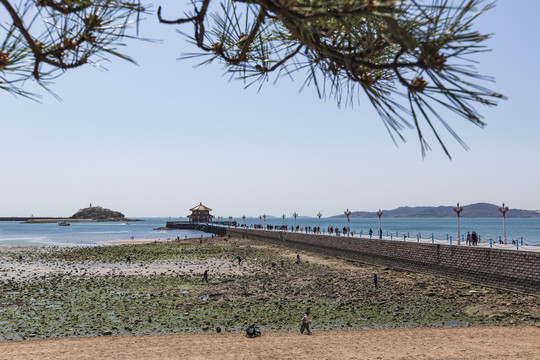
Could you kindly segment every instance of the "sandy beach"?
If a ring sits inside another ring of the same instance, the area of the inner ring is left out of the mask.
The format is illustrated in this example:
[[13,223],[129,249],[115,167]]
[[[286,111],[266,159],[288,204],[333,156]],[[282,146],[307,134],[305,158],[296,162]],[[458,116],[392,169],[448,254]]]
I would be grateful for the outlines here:
[[316,331],[312,336],[301,335],[296,332],[265,332],[261,338],[249,339],[238,333],[135,336],[114,336],[86,338],[73,338],[49,340],[34,340],[3,342],[0,359],[92,359],[103,358],[126,359],[290,359],[435,359],[493,359],[534,360],[540,358],[540,327],[470,327],[466,328],[418,328],[378,330]]
[[168,240],[158,239],[159,240],[153,239],[139,239],[135,240],[119,240],[103,241],[97,242],[97,244],[108,245],[121,245],[136,244],[140,244],[164,242],[170,241],[172,240]]

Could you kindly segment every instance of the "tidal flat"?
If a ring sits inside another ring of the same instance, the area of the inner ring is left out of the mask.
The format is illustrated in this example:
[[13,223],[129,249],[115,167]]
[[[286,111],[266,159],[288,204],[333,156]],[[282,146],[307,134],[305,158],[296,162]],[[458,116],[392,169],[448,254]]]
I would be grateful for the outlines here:
[[[313,329],[331,329],[489,325],[540,325],[540,298],[533,296],[443,279],[431,276],[391,270],[387,268],[367,265],[245,239],[216,237],[210,238],[131,245],[83,247],[37,247],[0,249],[0,340],[84,336],[242,331],[252,323],[263,330],[298,330],[301,312],[310,306]],[[379,288],[375,288],[372,281],[373,274],[378,274]],[[202,280],[204,270],[208,270],[208,284]],[[239,265],[236,254],[244,260]],[[300,263],[296,263],[296,255],[300,254]]]

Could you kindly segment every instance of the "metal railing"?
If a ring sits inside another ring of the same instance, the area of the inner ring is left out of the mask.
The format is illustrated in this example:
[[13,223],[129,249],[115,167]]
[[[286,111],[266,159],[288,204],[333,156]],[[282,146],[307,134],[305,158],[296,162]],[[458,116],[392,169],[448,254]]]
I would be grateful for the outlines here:
[[434,233],[428,234],[419,233],[415,234],[408,232],[398,233],[400,232],[388,232],[381,234],[374,232],[365,232],[362,229],[360,232],[347,234],[340,230],[329,232],[324,229],[320,231],[311,231],[301,228],[297,230],[287,227],[286,229],[279,225],[269,226],[266,228],[259,226],[259,224],[254,224],[250,226],[236,226],[236,228],[255,230],[274,231],[279,232],[279,231],[317,235],[325,235],[369,239],[376,241],[395,241],[440,244],[448,245],[497,249],[506,250],[512,250],[536,252],[540,252],[540,246],[526,244],[523,237],[516,239],[510,239],[510,244],[504,244],[501,238],[495,239],[491,238],[487,239],[478,236],[478,241],[475,246],[469,241],[466,240],[465,235],[461,235],[461,240],[459,245],[457,240],[448,234],[445,236],[435,235]]

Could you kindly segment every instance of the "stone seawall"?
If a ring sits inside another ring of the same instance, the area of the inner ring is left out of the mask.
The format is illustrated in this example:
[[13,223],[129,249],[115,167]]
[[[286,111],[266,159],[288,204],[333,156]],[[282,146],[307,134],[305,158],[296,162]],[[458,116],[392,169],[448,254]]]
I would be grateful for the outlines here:
[[429,274],[466,282],[540,295],[540,253],[460,246],[365,239],[309,234],[232,228],[228,228],[227,233],[233,236],[247,235],[249,238],[286,246],[363,262],[370,264],[385,266],[396,269]]

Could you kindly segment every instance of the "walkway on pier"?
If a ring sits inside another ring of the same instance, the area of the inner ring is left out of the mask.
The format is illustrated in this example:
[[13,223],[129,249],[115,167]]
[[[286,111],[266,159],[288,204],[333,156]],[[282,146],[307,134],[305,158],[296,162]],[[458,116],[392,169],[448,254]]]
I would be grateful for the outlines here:
[[[468,247],[489,248],[505,250],[536,252],[540,252],[540,246],[530,245],[524,244],[522,239],[520,240],[514,240],[516,244],[502,244],[491,239],[488,241],[479,241],[477,245],[473,246],[462,240],[458,245],[458,241],[451,238],[445,239],[438,238],[433,235],[426,238],[421,236],[421,234],[410,236],[408,234],[396,235],[391,234],[380,236],[374,234],[371,236],[362,233],[358,234],[351,233],[351,234],[321,232],[305,231],[300,230],[296,231],[290,230],[283,230],[279,228],[270,229],[238,226],[232,228],[234,228],[277,232],[300,233],[314,235],[322,235],[340,237],[356,238],[377,241],[394,241],[409,242],[426,243]],[[221,226],[226,229],[229,226],[213,224],[216,226]]]

